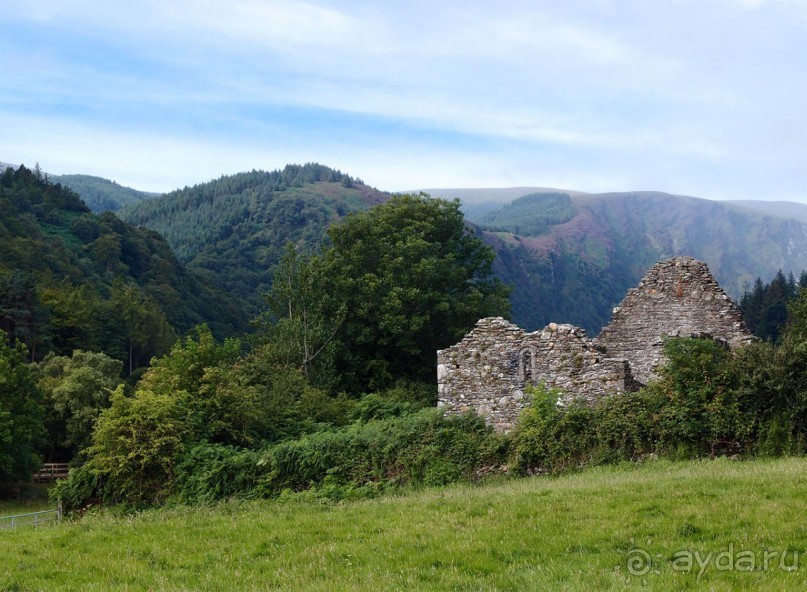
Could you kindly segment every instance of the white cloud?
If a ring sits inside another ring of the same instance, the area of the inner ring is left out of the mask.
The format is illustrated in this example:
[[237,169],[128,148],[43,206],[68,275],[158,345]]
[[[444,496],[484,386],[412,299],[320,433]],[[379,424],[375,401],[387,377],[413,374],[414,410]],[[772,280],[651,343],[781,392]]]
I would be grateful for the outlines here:
[[[386,187],[471,182],[560,185],[596,190],[632,180],[649,188],[680,181],[672,190],[685,193],[727,185],[741,189],[768,175],[781,192],[807,185],[807,174],[796,172],[807,131],[802,115],[807,83],[801,74],[807,47],[803,25],[793,25],[792,14],[807,3],[788,0],[561,2],[515,0],[505,3],[413,0],[392,4],[363,1],[143,1],[137,3],[54,0],[29,6],[5,6],[0,41],[4,62],[0,84],[0,121],[12,126],[0,142],[2,160],[35,160],[132,181],[145,188],[167,188],[254,166],[273,167],[292,161],[319,160],[348,170]],[[547,163],[538,170],[530,162]]]

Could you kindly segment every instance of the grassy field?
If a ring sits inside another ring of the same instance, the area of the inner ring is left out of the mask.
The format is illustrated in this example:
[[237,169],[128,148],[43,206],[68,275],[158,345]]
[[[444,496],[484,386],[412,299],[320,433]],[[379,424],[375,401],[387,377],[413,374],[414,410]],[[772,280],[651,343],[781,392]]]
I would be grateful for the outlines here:
[[48,498],[48,489],[53,484],[32,484],[24,486],[17,497],[13,499],[0,499],[0,516],[3,516],[41,511],[55,508],[55,504],[51,503]]
[[794,590],[807,588],[807,458],[745,462],[727,461],[652,464],[595,469],[555,479],[533,478],[480,486],[458,486],[366,501],[335,504],[308,502],[225,503],[212,508],[180,508],[149,512],[123,519],[103,514],[63,525],[0,533],[0,590],[508,590]]

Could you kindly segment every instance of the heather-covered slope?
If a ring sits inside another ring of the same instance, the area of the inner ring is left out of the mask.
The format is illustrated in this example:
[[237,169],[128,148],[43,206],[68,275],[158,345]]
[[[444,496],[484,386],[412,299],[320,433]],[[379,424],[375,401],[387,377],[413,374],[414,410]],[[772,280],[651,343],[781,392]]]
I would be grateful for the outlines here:
[[538,328],[550,321],[569,322],[584,326],[591,334],[596,333],[609,319],[611,309],[656,261],[678,255],[690,255],[706,262],[722,286],[735,298],[757,277],[770,277],[779,269],[798,272],[807,267],[807,225],[799,220],[767,215],[722,202],[651,192],[568,196],[556,193],[527,196],[475,220],[483,229],[485,240],[497,250],[496,272],[502,280],[513,285],[513,320],[528,329]]

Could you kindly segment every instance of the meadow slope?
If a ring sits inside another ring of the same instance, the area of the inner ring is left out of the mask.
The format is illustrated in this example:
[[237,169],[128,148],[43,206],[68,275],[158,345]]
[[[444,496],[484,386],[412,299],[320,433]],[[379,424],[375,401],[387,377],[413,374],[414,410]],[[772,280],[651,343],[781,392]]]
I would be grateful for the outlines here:
[[533,478],[476,486],[457,486],[365,501],[326,503],[291,496],[291,502],[230,502],[210,508],[178,508],[149,512],[127,518],[99,515],[52,527],[4,532],[0,538],[0,590],[505,590],[695,590],[795,590],[807,586],[807,529],[803,518],[807,494],[807,458],[739,462],[726,460],[598,468],[559,478]]

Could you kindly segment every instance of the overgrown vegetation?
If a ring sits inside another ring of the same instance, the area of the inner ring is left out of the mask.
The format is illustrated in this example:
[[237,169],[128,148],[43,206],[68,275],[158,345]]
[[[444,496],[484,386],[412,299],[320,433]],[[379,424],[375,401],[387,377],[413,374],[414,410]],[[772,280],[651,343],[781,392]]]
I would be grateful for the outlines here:
[[[403,485],[441,484],[472,477],[482,465],[502,462],[502,443],[478,417],[445,418],[436,410],[431,365],[434,350],[451,344],[481,316],[507,313],[507,290],[490,276],[492,253],[465,227],[458,203],[418,196],[396,196],[373,210],[351,216],[331,231],[332,245],[318,254],[306,254],[288,245],[255,335],[248,340],[228,339],[220,343],[204,324],[137,375],[108,355],[75,349],[70,356],[50,354],[34,367],[33,392],[44,400],[36,409],[45,414],[48,459],[72,459],[76,466],[53,494],[71,510],[98,503],[138,507],[182,501],[212,500],[227,496],[278,496],[284,491],[321,491],[328,496],[368,495]],[[148,309],[129,307],[144,336],[156,337],[162,333],[148,324]],[[128,338],[125,359],[132,360],[145,344]],[[113,300],[135,293],[118,281],[112,285]]]
[[681,459],[727,456],[804,454],[807,442],[807,333],[804,314],[807,310],[807,289],[801,289],[791,304],[791,322],[778,343],[759,341],[732,352],[711,339],[670,338],[664,349],[668,362],[660,371],[660,377],[637,392],[606,397],[591,405],[576,402],[564,408],[557,405],[558,392],[541,388],[534,390],[532,404],[525,411],[512,437],[513,465],[522,473],[546,472],[555,473],[588,465],[637,460],[650,457]]

